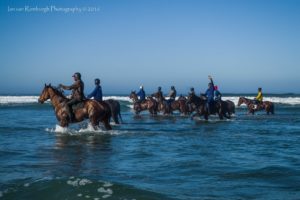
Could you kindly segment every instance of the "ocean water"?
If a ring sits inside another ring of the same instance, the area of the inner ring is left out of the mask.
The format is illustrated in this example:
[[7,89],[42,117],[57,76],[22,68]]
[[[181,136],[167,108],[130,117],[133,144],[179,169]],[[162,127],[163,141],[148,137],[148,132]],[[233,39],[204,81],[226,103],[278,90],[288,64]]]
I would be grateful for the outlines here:
[[[235,116],[230,120],[219,121],[215,116],[207,122],[201,119],[192,120],[188,117],[181,116],[177,113],[173,116],[168,117],[162,116],[152,117],[145,111],[139,116],[135,116],[132,110],[132,105],[128,97],[122,96],[116,96],[106,97],[120,100],[122,107],[122,115],[124,123],[120,125],[113,125],[113,131],[99,130],[95,131],[90,128],[87,122],[77,124],[65,129],[58,126],[51,103],[41,105],[37,103],[37,96],[0,96],[0,199],[121,199],[236,199],[300,199],[300,96],[294,95],[272,95],[264,99],[275,102],[275,115],[266,115],[263,111],[253,115],[247,115],[245,106],[237,108]],[[231,95],[223,98],[233,100],[236,104],[239,95]]]

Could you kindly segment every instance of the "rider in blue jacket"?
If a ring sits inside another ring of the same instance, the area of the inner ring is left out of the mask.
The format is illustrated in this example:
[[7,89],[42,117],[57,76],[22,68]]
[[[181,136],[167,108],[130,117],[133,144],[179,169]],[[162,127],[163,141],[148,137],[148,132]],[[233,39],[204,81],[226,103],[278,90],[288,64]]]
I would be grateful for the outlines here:
[[209,113],[212,113],[214,104],[214,85],[213,80],[211,76],[208,76],[208,77],[210,81],[209,85],[208,83],[208,88],[205,93],[205,95],[207,98],[207,106]]
[[139,96],[139,100],[140,102],[144,101],[146,96],[143,86],[140,86],[140,89],[138,93],[136,94]]
[[100,85],[100,79],[96,78],[95,81],[95,89],[91,92],[93,93],[91,93],[86,97],[88,98],[92,98],[93,96],[95,100],[99,102],[102,101],[102,89]]

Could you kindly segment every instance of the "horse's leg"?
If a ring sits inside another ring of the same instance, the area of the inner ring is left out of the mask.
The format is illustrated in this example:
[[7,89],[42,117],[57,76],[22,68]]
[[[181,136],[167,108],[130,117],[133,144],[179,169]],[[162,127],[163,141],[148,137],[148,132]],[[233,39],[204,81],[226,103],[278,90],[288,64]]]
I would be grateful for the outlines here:
[[110,119],[106,118],[102,120],[102,124],[103,123],[105,128],[107,129],[105,130],[112,130],[112,128],[109,122],[109,120]]
[[98,121],[97,117],[93,116],[90,116],[89,119],[92,126],[94,130],[96,130],[99,124],[99,119]]
[[197,112],[193,114],[192,114],[191,119],[192,121],[194,117],[200,113]]
[[119,121],[118,116],[116,112],[114,112],[113,115],[113,119],[116,124],[120,124]]
[[64,127],[68,127],[69,124],[68,121],[69,120],[63,119],[61,120],[60,121],[60,126],[66,128]]
[[208,113],[205,113],[204,116],[204,118],[207,122],[208,120]]

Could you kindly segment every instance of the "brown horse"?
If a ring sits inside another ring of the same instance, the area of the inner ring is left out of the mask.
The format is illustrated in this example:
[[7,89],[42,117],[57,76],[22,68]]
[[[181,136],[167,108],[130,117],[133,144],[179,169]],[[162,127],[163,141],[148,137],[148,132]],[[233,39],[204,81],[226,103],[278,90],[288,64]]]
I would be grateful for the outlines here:
[[192,118],[197,115],[201,116],[203,115],[206,121],[207,119],[208,121],[208,116],[211,115],[215,115],[217,114],[222,121],[223,117],[227,118],[228,120],[230,117],[230,115],[226,115],[229,113],[228,108],[228,102],[224,101],[218,101],[214,103],[214,108],[210,114],[207,107],[207,101],[206,97],[202,95],[199,97],[192,93],[188,95],[188,103],[189,103],[194,107],[196,108],[196,113],[192,115]]
[[[122,123],[123,119],[122,121],[121,110],[121,106],[119,102],[119,101],[113,99],[109,99],[104,101],[105,102],[109,105],[111,112],[111,116],[114,121],[116,124],[120,124],[120,122],[121,121]],[[119,118],[120,120],[119,122]]]
[[67,105],[68,99],[63,95],[61,91],[51,86],[51,84],[47,85],[46,84],[38,100],[40,104],[43,103],[49,99],[51,100],[53,106],[55,111],[56,117],[62,127],[67,127],[71,123],[81,122],[85,119],[89,119],[91,123],[94,128],[98,126],[100,121],[102,122],[107,130],[111,130],[112,129],[109,123],[109,121],[111,114],[109,106],[104,102],[100,103],[94,100],[84,100],[81,106],[78,105],[78,108],[74,110],[74,121],[70,121],[70,116],[68,112]]
[[188,96],[188,100],[187,102],[196,113],[193,114],[191,118],[192,119],[197,115],[201,117],[202,116],[204,116],[204,119],[207,120],[209,115],[208,110],[206,106],[206,98],[202,98],[202,96],[198,96],[193,93],[190,93]]
[[274,104],[272,102],[268,101],[264,101],[256,106],[253,100],[249,99],[245,97],[240,97],[238,102],[238,106],[243,105],[241,104],[246,104],[246,105],[248,109],[248,114],[254,114],[256,111],[265,110],[268,115],[271,113],[272,114],[274,114]]
[[188,113],[187,100],[185,97],[181,96],[176,100],[170,103],[170,105],[169,105],[164,97],[158,92],[151,94],[152,97],[156,98],[158,105],[158,110],[159,112],[163,112],[164,115],[169,114],[173,114],[173,110],[174,111],[178,110],[181,114],[187,115]]
[[138,98],[138,97],[135,91],[132,91],[130,94],[129,98],[132,99],[133,103],[134,103],[133,108],[136,114],[138,114],[143,111],[146,110],[148,110],[149,111],[151,115],[157,115],[157,102],[151,97],[147,97],[147,99],[143,101],[139,101]]
[[231,100],[228,100],[224,101],[224,103],[227,109],[226,108],[227,113],[229,116],[230,118],[234,113],[235,115],[235,106],[234,102],[230,101]]

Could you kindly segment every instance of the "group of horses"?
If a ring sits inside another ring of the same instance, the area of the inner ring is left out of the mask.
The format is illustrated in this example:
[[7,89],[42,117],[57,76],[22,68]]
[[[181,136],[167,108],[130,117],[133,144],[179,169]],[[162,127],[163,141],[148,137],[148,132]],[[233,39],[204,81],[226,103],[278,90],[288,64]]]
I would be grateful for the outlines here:
[[[118,101],[111,99],[99,102],[91,99],[86,99],[73,107],[74,119],[71,119],[67,103],[70,100],[65,96],[61,90],[53,86],[44,84],[45,86],[38,100],[40,104],[50,99],[54,108],[55,114],[60,126],[67,127],[71,123],[80,122],[88,118],[92,126],[96,129],[101,121],[107,130],[111,130],[110,120],[113,119],[116,124],[119,124],[119,119],[122,120],[120,109],[120,104]],[[229,119],[235,112],[235,105],[231,100],[221,101],[216,101],[212,107],[212,109],[208,109],[206,96],[202,95],[198,96],[191,92],[187,97],[181,96],[176,100],[169,103],[162,95],[161,93],[155,93],[148,97],[144,101],[140,101],[135,91],[132,91],[129,97],[133,102],[133,108],[136,114],[138,114],[144,110],[148,110],[152,116],[161,113],[164,115],[172,115],[174,111],[178,111],[184,116],[192,115],[192,119],[196,116],[203,117],[206,121],[210,115],[216,115],[221,119],[225,118]],[[269,101],[265,101],[257,105],[250,99],[244,97],[240,97],[237,105],[246,104],[248,109],[248,113],[254,114],[256,111],[265,110],[267,114],[274,114],[274,104]]]
[[[178,99],[173,101],[170,103],[158,92],[153,94],[142,101],[139,100],[137,95],[135,91],[132,91],[129,96],[133,103],[133,108],[136,114],[138,114],[144,110],[148,110],[151,115],[156,115],[161,112],[164,115],[172,115],[174,111],[177,111],[183,115],[191,115],[192,120],[196,116],[203,117],[206,121],[210,115],[217,115],[221,119],[225,118],[230,119],[235,112],[235,103],[229,100],[223,101],[224,100],[215,101],[211,109],[208,109],[206,96],[202,95],[198,96],[191,92],[187,97],[181,95]],[[244,97],[240,97],[238,103],[238,107],[242,104],[246,104],[249,113],[253,114],[257,111],[262,110],[266,110],[267,114],[271,113],[274,114],[274,104],[269,101],[265,101],[259,105],[255,104],[253,100]]]

